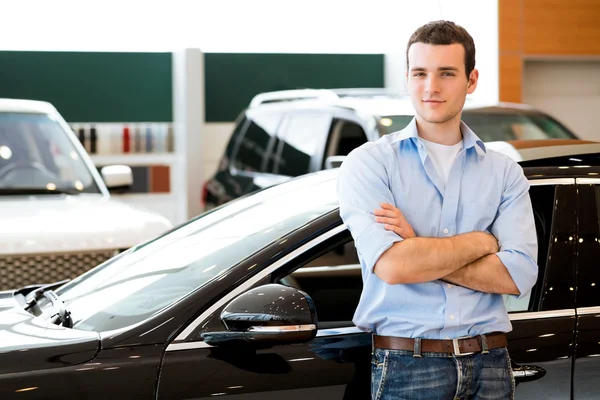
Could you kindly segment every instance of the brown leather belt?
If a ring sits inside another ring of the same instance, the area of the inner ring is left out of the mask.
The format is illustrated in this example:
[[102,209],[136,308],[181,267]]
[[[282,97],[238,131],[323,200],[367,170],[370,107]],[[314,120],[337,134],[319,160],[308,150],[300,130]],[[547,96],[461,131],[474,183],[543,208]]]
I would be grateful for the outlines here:
[[[480,335],[475,337],[459,338],[446,340],[426,339],[421,339],[420,348],[420,352],[439,353],[446,353],[459,356],[482,352],[482,339]],[[373,347],[384,349],[398,350],[415,351],[415,339],[409,338],[373,335]],[[484,334],[488,350],[499,348],[507,346],[507,339],[505,334],[500,332]]]

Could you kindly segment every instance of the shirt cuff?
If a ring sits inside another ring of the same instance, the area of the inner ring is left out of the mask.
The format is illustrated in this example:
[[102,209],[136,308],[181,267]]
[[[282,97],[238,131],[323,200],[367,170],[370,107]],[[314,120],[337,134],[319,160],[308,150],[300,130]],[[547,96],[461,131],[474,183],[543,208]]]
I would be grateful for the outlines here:
[[357,239],[356,248],[360,250],[360,254],[369,273],[373,273],[374,267],[377,262],[383,253],[391,247],[394,243],[403,241],[405,239],[393,232],[385,230],[382,224],[376,223],[365,228]]
[[506,250],[496,253],[500,260],[507,269],[509,273],[520,293],[518,296],[512,296],[518,299],[523,298],[529,294],[537,279],[538,266],[530,256],[514,250]]

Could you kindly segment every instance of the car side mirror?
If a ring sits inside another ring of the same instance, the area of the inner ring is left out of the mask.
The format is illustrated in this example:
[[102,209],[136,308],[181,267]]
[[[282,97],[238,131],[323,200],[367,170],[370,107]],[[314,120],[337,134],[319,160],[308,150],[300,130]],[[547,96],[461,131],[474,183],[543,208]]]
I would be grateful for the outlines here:
[[326,158],[325,163],[325,169],[328,169],[339,168],[344,160],[345,160],[346,156],[330,156]]
[[132,171],[130,167],[125,165],[109,165],[111,166],[106,166],[101,169],[101,175],[107,187],[110,191],[123,191],[129,189],[133,184],[133,176]]
[[317,319],[315,307],[311,298],[301,290],[278,284],[268,284],[250,290],[242,294],[230,302],[221,313],[220,318],[227,330],[223,332],[208,332],[201,335],[205,342],[212,345],[217,345],[227,342],[242,342],[271,345],[285,343],[304,343],[313,339],[317,332]]

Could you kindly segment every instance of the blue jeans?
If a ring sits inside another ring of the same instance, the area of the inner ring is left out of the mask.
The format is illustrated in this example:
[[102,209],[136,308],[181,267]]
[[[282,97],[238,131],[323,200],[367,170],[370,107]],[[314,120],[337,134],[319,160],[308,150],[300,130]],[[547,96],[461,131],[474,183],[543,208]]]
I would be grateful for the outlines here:
[[421,358],[413,357],[413,353],[409,351],[380,349],[375,348],[372,356],[371,395],[372,400],[402,400],[406,399],[417,400],[454,400],[458,399],[489,400],[509,400],[514,398],[515,385],[507,349],[501,348],[490,350],[488,354],[479,353],[463,356],[440,353],[423,353]]

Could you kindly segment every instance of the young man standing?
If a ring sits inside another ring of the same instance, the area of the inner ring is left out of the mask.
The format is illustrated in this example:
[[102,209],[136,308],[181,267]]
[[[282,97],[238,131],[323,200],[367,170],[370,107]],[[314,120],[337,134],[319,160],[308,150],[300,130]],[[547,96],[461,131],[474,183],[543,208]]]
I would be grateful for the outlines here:
[[447,20],[427,23],[415,31],[407,45],[407,86],[417,115],[405,129],[385,136],[353,151],[342,164],[338,181],[340,212],[354,239],[361,262],[364,287],[353,321],[360,328],[373,333],[371,392],[374,399],[511,399],[515,393],[505,333],[512,329],[501,294],[523,297],[528,294],[537,279],[537,241],[528,183],[520,166],[507,157],[487,149],[481,141],[460,119],[467,94],[474,93],[478,80],[473,39],[465,29]]

